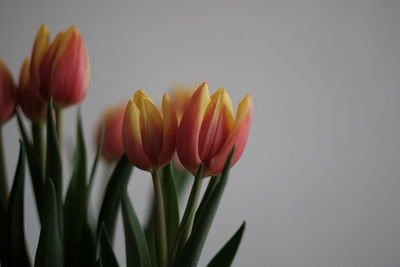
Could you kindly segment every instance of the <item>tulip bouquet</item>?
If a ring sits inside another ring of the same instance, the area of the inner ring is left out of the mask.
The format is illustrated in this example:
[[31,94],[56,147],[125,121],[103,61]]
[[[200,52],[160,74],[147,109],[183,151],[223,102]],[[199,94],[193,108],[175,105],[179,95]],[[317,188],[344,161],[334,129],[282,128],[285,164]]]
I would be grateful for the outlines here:
[[[17,86],[4,62],[0,60],[0,140],[2,142],[1,130],[7,120],[16,115],[21,135],[19,158],[11,188],[7,185],[5,154],[0,142],[0,266],[25,266],[51,267],[60,266],[119,266],[113,250],[114,233],[119,209],[121,213],[124,228],[127,266],[152,266],[157,267],[196,266],[228,180],[230,168],[239,160],[245,148],[252,118],[252,97],[247,95],[239,105],[235,118],[230,95],[223,89],[219,89],[210,97],[207,83],[203,83],[195,90],[175,90],[172,99],[166,92],[163,96],[161,108],[157,106],[142,89],[135,92],[133,99],[106,112],[101,121],[97,135],[97,152],[89,167],[83,128],[79,108],[76,125],[76,142],[72,171],[63,171],[63,146],[62,113],[66,108],[80,103],[85,97],[89,80],[89,62],[86,47],[78,28],[72,27],[60,33],[51,42],[48,28],[42,25],[37,34],[31,55],[22,66]],[[141,224],[127,193],[127,187],[134,167],[148,172],[152,178],[154,190],[150,207],[149,217],[145,225]],[[39,219],[41,227],[38,244],[33,261],[27,251],[24,232],[24,190],[26,165],[29,170]],[[111,168],[111,176],[106,182],[103,198],[96,218],[90,216],[89,202],[98,164],[102,156]],[[245,228],[244,222],[233,236],[213,258],[207,266],[231,266]],[[179,214],[183,184],[192,182],[191,189],[182,216]],[[66,172],[70,175],[67,189],[63,189],[63,176]],[[27,117],[31,127],[28,131],[22,113]],[[209,184],[202,195],[201,187],[204,182]]]

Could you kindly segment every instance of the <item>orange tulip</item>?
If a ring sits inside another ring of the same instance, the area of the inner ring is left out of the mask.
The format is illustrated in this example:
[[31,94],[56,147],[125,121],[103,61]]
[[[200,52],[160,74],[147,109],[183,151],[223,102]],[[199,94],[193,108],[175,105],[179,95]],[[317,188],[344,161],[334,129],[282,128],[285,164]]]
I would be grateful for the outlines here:
[[[109,162],[113,162],[121,158],[124,153],[124,150],[122,140],[122,129],[123,121],[125,110],[125,105],[120,105],[110,109],[106,111],[101,120],[101,124],[104,128],[104,138],[103,143],[102,154],[103,158]],[[99,129],[98,131],[97,141],[99,141]]]
[[0,125],[9,119],[14,113],[16,105],[16,89],[14,81],[12,76],[9,70],[1,58],[0,61]]
[[66,31],[59,33],[46,52],[40,66],[40,78],[41,82],[40,91],[42,96],[46,99],[53,97],[54,103],[59,107],[63,107],[76,104],[82,101],[86,94],[89,81],[89,62],[87,52],[83,38],[77,27],[73,26]]
[[150,97],[141,90],[139,90],[135,93],[133,101],[129,101],[127,105],[124,118],[122,134],[124,149],[130,161],[140,169],[148,171],[154,171],[166,165],[171,159],[175,151],[177,124],[176,112],[169,96],[165,93],[163,97],[162,106],[162,115]]
[[252,117],[252,97],[248,94],[238,106],[237,114],[235,120],[231,99],[227,92],[221,88],[215,94],[210,97],[207,83],[203,83],[194,93],[184,113],[178,130],[177,139],[177,152],[180,160],[187,169],[194,173],[202,162],[204,165],[204,176],[215,175],[221,173],[228,156],[234,145],[236,147],[235,154],[232,161],[232,166],[238,161],[244,150],[248,138]]

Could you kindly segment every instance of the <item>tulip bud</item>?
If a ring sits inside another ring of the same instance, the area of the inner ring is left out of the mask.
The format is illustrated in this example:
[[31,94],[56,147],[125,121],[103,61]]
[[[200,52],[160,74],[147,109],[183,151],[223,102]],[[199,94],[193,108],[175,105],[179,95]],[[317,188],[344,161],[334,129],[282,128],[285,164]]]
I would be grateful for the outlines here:
[[234,116],[232,104],[230,97],[224,89],[219,89],[215,94],[210,97],[207,84],[203,83],[194,93],[183,115],[177,134],[177,153],[182,164],[189,170],[194,173],[202,162],[204,166],[203,172],[205,176],[215,175],[221,173],[228,156],[234,145],[236,147],[235,154],[232,161],[232,166],[238,161],[244,150],[248,138],[252,117],[252,99],[249,95],[239,104],[235,120]]
[[12,76],[10,72],[4,62],[0,58],[0,125],[9,119],[14,113],[16,105],[16,89],[14,81]]
[[[109,162],[113,162],[121,158],[124,153],[124,150],[122,140],[122,130],[123,120],[125,112],[125,105],[122,105],[112,108],[105,112],[101,120],[101,124],[104,129],[104,138],[103,143],[102,154],[103,158]],[[99,142],[100,137],[99,133],[100,129],[99,127],[97,135],[97,141]]]
[[81,102],[86,95],[89,81],[89,62],[87,52],[83,38],[77,27],[72,26],[65,32],[59,33],[46,52],[40,66],[40,77],[41,81],[40,90],[42,96],[46,99],[53,97],[54,104],[60,107],[64,107]]
[[149,96],[145,94],[142,90],[138,90],[135,94],[133,101],[129,101],[126,108],[124,118],[122,134],[124,149],[130,161],[140,169],[148,171],[154,171],[161,167],[165,166],[171,159],[175,150],[177,123],[176,112],[174,107],[168,94],[164,94],[162,104],[162,116]]
[[38,84],[31,78],[30,73],[30,69],[31,61],[28,57],[24,62],[21,68],[20,72],[18,90],[18,102],[22,110],[27,117],[32,121],[39,121],[45,119],[46,109],[46,103],[39,94],[38,89]]

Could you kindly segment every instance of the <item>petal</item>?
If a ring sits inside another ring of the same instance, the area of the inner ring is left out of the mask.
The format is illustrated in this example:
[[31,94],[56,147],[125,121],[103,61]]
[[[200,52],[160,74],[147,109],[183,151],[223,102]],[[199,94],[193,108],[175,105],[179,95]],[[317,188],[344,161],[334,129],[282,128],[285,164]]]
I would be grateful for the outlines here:
[[50,34],[47,25],[41,25],[37,33],[34,44],[31,57],[30,72],[31,78],[31,82],[38,84],[40,80],[39,79],[39,71],[40,65],[45,54],[50,45]]
[[221,88],[213,95],[205,113],[200,132],[198,147],[201,160],[206,164],[222,147],[231,131],[234,123],[234,117],[232,103],[231,99],[224,89]]
[[251,96],[247,95],[241,103],[239,104],[237,113],[235,123],[231,132],[225,143],[221,149],[210,161],[205,168],[208,175],[212,175],[221,173],[227,158],[234,145],[236,146],[235,153],[232,162],[232,166],[238,161],[242,154],[246,145],[248,138],[252,120],[253,101]]
[[163,133],[162,148],[160,154],[158,155],[157,164],[159,168],[167,164],[171,159],[174,154],[175,150],[176,140],[177,126],[178,128],[177,118],[175,108],[168,94],[166,92],[163,96],[162,106],[163,114]]
[[200,130],[205,111],[210,101],[209,91],[207,83],[202,83],[198,89],[194,93],[190,100],[189,104],[185,110],[180,123],[177,135],[177,153],[182,164],[187,168],[192,171],[197,169],[201,162],[198,151],[198,143]]
[[135,94],[134,99],[136,105],[140,111],[140,124],[142,141],[144,150],[146,154],[153,164],[156,165],[158,156],[161,150],[162,145],[163,131],[163,120],[157,108],[153,102],[142,90],[138,90]]
[[143,170],[151,170],[152,165],[143,148],[140,127],[140,112],[136,104],[131,101],[128,102],[125,112],[123,125],[122,130],[122,138],[123,142],[124,150],[128,158],[134,165]]
[[88,72],[89,67],[87,51],[82,37],[76,27],[71,27],[65,34],[60,44],[51,70],[51,74],[49,86],[50,94],[53,98],[56,105],[61,106],[66,106],[76,104],[83,100],[86,95],[89,78]]
[[50,82],[51,72],[53,65],[54,59],[56,56],[56,54],[64,35],[65,35],[65,32],[60,32],[47,50],[42,59],[40,66],[39,74],[40,78],[40,88],[39,86],[41,96],[47,100],[50,96],[50,91],[49,84]]

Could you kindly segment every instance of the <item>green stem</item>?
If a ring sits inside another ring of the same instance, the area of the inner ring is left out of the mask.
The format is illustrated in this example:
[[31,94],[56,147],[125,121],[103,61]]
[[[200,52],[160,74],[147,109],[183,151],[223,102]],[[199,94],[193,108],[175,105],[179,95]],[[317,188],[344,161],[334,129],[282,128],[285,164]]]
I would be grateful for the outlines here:
[[194,199],[194,203],[191,211],[190,212],[188,220],[186,229],[185,229],[181,243],[181,246],[183,246],[189,238],[192,231],[193,224],[198,203],[201,191],[201,187],[203,180],[203,178],[199,177],[195,177],[195,178],[192,190]]
[[44,144],[43,133],[43,126],[44,126],[42,122],[33,122],[32,125],[32,131],[33,141],[34,151],[35,151],[38,158],[38,160],[40,164],[40,170],[43,178],[44,175],[45,167]]
[[2,126],[0,124],[0,182],[1,192],[2,202],[6,205],[8,198],[8,193],[9,191],[8,186],[7,173],[6,168],[4,151],[3,142],[2,130]]
[[55,107],[56,121],[56,130],[59,143],[60,149],[61,150],[63,146],[62,123],[62,110],[63,109]]
[[166,231],[165,212],[164,202],[160,179],[159,175],[157,171],[152,172],[153,183],[155,195],[155,212],[156,210],[155,218],[156,238],[158,257],[159,267],[165,267],[167,264],[167,255],[168,251],[167,246],[167,235]]

